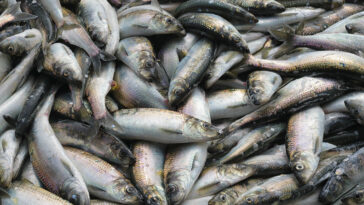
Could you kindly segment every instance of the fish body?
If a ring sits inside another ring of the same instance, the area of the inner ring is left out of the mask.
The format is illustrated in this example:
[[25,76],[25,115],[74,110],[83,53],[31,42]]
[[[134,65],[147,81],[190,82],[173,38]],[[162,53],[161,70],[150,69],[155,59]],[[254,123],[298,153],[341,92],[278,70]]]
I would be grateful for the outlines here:
[[40,31],[36,29],[29,29],[19,33],[11,36],[7,38],[0,42],[0,50],[5,53],[9,53],[7,54],[12,55],[21,56],[25,51],[25,53],[29,51],[42,41],[42,35]]

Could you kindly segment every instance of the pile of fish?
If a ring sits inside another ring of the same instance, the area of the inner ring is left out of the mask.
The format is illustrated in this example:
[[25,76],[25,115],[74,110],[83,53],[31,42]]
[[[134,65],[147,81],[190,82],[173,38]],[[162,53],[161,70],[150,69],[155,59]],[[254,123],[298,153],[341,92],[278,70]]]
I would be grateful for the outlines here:
[[59,204],[92,205],[105,204],[192,205],[243,205],[272,204],[277,205],[364,204],[364,1],[358,0],[252,0],[111,0],[0,0],[0,204],[33,205]]

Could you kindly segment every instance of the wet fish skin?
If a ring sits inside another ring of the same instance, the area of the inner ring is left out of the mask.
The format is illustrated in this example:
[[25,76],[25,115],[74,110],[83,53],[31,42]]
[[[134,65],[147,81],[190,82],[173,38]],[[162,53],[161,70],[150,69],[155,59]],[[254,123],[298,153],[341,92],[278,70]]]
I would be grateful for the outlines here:
[[28,26],[20,25],[10,25],[5,28],[3,28],[0,32],[0,41],[1,41],[8,37],[22,32],[28,29]]
[[137,187],[142,193],[144,197],[144,203],[150,205],[168,205],[165,192],[163,185],[163,175],[164,153],[164,146],[156,143],[146,142],[140,141],[133,144],[133,153],[136,158],[136,162],[132,168],[133,177]]
[[170,80],[173,77],[177,67],[180,61],[181,60],[186,56],[188,52],[192,47],[199,39],[200,37],[197,35],[191,33],[187,33],[185,36],[172,38],[161,47],[158,54],[158,58],[160,59],[161,63],[165,70]]
[[[179,204],[183,203],[201,172],[204,167],[207,157],[207,143],[193,143],[189,144],[184,144],[168,149],[167,152],[164,167],[164,182],[166,189],[166,194],[172,204]],[[204,91],[200,88],[196,88],[192,91],[191,95],[183,105],[179,108],[179,112],[192,116],[210,123],[211,121],[210,115]]]
[[346,25],[352,23],[360,23],[362,20],[364,16],[364,12],[362,10],[361,12],[355,13],[352,15],[338,22],[337,22],[329,27],[323,31],[321,32],[324,33],[346,33]]
[[15,135],[15,131],[13,130],[9,130],[5,132],[0,136],[1,147],[0,145],[0,175],[1,173],[0,182],[1,186],[6,188],[10,186],[11,184],[12,178],[13,176],[12,171],[13,173],[14,160],[19,149],[19,146],[21,142],[21,139],[16,137]]
[[180,63],[179,63],[175,73],[171,80],[168,92],[168,100],[170,105],[175,106],[177,105],[190,94],[191,90],[202,80],[203,75],[208,67],[213,54],[215,48],[213,42],[205,38],[203,38],[196,43],[189,51],[186,57],[184,57]]
[[56,77],[64,80],[70,83],[76,83],[81,84],[83,79],[82,71],[73,52],[69,47],[64,44],[60,43],[55,43],[48,47],[46,55],[44,58],[43,65],[45,71],[50,74]]
[[89,204],[90,198],[86,185],[80,173],[67,156],[64,151],[62,146],[57,139],[49,123],[49,117],[53,104],[58,85],[57,84],[52,86],[50,93],[46,96],[41,107],[37,113],[32,128],[31,133],[28,137],[29,147],[29,151],[32,163],[37,175],[48,190],[66,199],[75,204],[83,205],[85,204]]
[[55,23],[58,29],[60,29],[65,23],[64,17],[62,12],[62,8],[59,0],[54,1],[50,0],[40,0],[41,5],[45,8],[50,15],[52,19]]
[[273,123],[275,124],[270,124],[256,128],[251,131],[240,139],[238,143],[233,147],[232,147],[230,151],[220,158],[214,161],[213,160],[213,164],[220,164],[227,163],[234,160],[238,160],[240,161],[253,154],[260,150],[261,150],[270,145],[279,135],[281,133],[286,130],[286,125],[283,123]]
[[112,89],[112,93],[116,100],[121,104],[127,108],[145,107],[165,109],[169,107],[167,100],[157,89],[155,85],[148,82],[137,76],[131,69],[124,65],[121,65],[116,68],[115,76],[114,74],[114,80],[116,84],[115,89]]
[[[6,198],[6,197],[0,200],[1,203],[5,205],[22,204],[32,204],[45,205],[49,204],[62,205],[71,205],[71,203],[61,198],[42,188],[36,186],[26,181],[17,181],[12,184],[12,185],[7,191],[9,192],[10,196],[10,198]],[[16,203],[13,202],[15,201]]]
[[33,48],[38,44],[41,42],[42,35],[41,34],[38,29],[30,29],[26,30],[21,33],[16,34],[9,37],[0,42],[0,49],[1,51],[10,55],[20,56],[25,52],[27,52]]
[[12,58],[8,55],[4,53],[0,52],[0,82],[2,81],[2,80],[13,67],[12,66]]
[[264,182],[264,179],[256,178],[258,179],[252,178],[254,179],[249,179],[241,183],[239,183],[231,187],[225,189],[216,194],[213,198],[209,200],[208,205],[230,205],[235,203],[238,196],[244,193],[255,186],[260,184]]
[[359,23],[350,23],[346,25],[345,26],[346,30],[348,33],[357,34],[364,34],[364,27]]
[[302,111],[295,114],[290,117],[288,124],[286,139],[286,146],[287,154],[289,158],[290,162],[290,166],[297,179],[300,183],[305,184],[311,179],[315,172],[319,163],[319,159],[318,155],[321,151],[322,144],[324,132],[324,126],[325,118],[323,110],[319,107],[316,106]]
[[218,39],[232,46],[236,49],[244,53],[249,53],[250,51],[245,40],[242,37],[235,27],[229,22],[223,18],[217,15],[209,13],[186,13],[188,14],[181,15],[178,19],[181,23],[188,31],[193,32]]
[[[21,87],[11,96],[4,102],[0,105],[0,116],[6,116],[13,119],[17,117],[23,108],[27,98],[30,94],[34,84],[34,79],[31,75],[30,78],[26,81],[22,87]],[[4,132],[9,126],[4,117],[0,117],[0,133]]]
[[287,8],[290,7],[300,7],[309,5],[310,6],[315,7],[324,8],[328,10],[333,9],[340,7],[344,4],[345,1],[343,0],[328,0],[330,1],[325,0],[321,1],[313,0],[304,1],[288,0],[276,0],[279,2],[284,6]]
[[322,107],[325,113],[341,112],[348,113],[348,111],[346,107],[344,102],[347,100],[358,99],[364,99],[364,92],[360,91],[353,91],[334,100],[323,105]]
[[0,86],[0,92],[1,94],[0,99],[0,103],[4,103],[11,95],[16,89],[24,83],[33,67],[33,64],[38,55],[40,50],[39,45],[35,47],[34,47],[24,59],[14,68],[7,74],[5,78],[2,79]]
[[13,163],[12,178],[12,179],[16,179],[19,175],[21,171],[21,168],[24,166],[25,162],[29,155],[27,141],[23,139],[19,146],[19,148]]
[[178,16],[188,12],[193,12],[214,13],[219,15],[227,19],[234,19],[239,20],[243,22],[254,23],[258,22],[257,18],[255,16],[244,9],[228,2],[217,0],[210,1],[206,0],[195,2],[197,1],[188,1],[181,4],[176,8],[174,16]]
[[149,81],[156,77],[156,68],[155,68],[157,61],[151,42],[145,37],[129,37],[121,40],[118,45],[117,50],[116,57],[128,66],[139,76]]
[[36,174],[32,164],[30,160],[27,160],[25,163],[21,173],[20,178],[22,180],[28,181],[34,185],[42,188],[43,187],[41,182]]
[[341,199],[341,202],[345,205],[359,205],[363,203],[364,201],[364,191],[363,189],[359,189],[354,191],[350,194]]
[[348,100],[344,101],[345,105],[349,111],[352,116],[355,117],[356,121],[360,124],[363,125],[364,123],[364,108],[362,104],[364,102],[360,100],[356,100],[352,99],[353,100]]
[[245,89],[231,89],[227,90],[223,90],[212,92],[208,94],[207,99],[208,100],[211,117],[214,121],[216,119],[231,118],[235,118],[243,116],[257,109],[259,107],[253,104],[252,104],[249,98],[248,91]]
[[144,5],[132,7],[121,12],[118,12],[118,16],[120,36],[121,39],[133,36],[146,36],[166,34],[176,34],[185,35],[186,32],[180,22],[167,12],[156,7],[152,5]]
[[193,117],[176,112],[168,110],[152,108],[137,108],[135,109],[122,109],[114,113],[114,118],[120,125],[123,131],[121,138],[130,139],[135,139],[151,141],[170,144],[171,143],[181,143],[200,142],[204,142],[218,138],[219,132],[217,128],[211,124]]
[[337,166],[335,170],[324,186],[320,194],[319,199],[320,201],[330,203],[335,201],[346,193],[355,186],[363,181],[362,171],[364,166],[362,165],[364,154],[364,148],[362,148],[347,158],[338,166]]
[[142,197],[138,190],[133,186],[129,180],[125,178],[123,174],[116,170],[113,166],[99,158],[87,152],[73,148],[69,147],[65,147],[65,151],[67,155],[81,173],[91,195],[95,196],[102,199],[124,204],[138,204],[142,201]]
[[254,111],[237,120],[231,124],[222,131],[222,137],[227,135],[235,131],[240,127],[245,127],[251,125],[253,122],[258,123],[263,120],[272,120],[285,115],[304,109],[305,107],[328,101],[327,96],[337,97],[341,95],[350,88],[345,83],[331,79],[308,77],[303,77],[292,81],[277,91],[275,95],[278,97]]
[[333,112],[335,113],[330,113],[325,115],[325,136],[337,133],[338,132],[345,130],[348,128],[352,127],[355,125],[356,125],[355,119],[348,114],[340,112]]
[[298,31],[297,31],[299,35],[312,35],[316,33],[320,32],[324,30],[335,23],[351,15],[361,11],[364,10],[363,6],[356,4],[352,4],[346,3],[342,5],[344,6],[338,8],[331,11],[327,11],[316,18],[313,19],[306,22],[302,30]]
[[277,1],[271,0],[226,0],[227,2],[241,7],[254,14],[265,15],[271,15],[280,13],[284,11],[285,11],[285,7]]
[[4,27],[6,24],[14,22],[25,21],[32,20],[37,18],[37,16],[33,15],[28,13],[18,12],[20,9],[20,2],[17,3],[12,5],[7,8],[0,16],[0,28]]
[[281,201],[289,199],[292,197],[292,193],[299,188],[299,184],[294,175],[290,174],[283,174],[268,179],[261,184],[254,187],[249,190],[240,196],[238,200],[237,199],[237,204],[247,205],[250,204],[258,204],[271,203],[279,200]]
[[213,141],[212,142],[209,146],[208,151],[213,154],[217,154],[227,152],[239,142],[239,140],[251,131],[251,128],[243,128],[245,129],[240,129],[233,133],[221,139],[216,141],[217,142]]
[[268,102],[276,91],[277,91],[282,83],[282,78],[277,74],[273,72],[265,71],[256,71],[251,73],[250,72],[248,79],[248,91],[249,99],[254,103],[252,104],[259,105],[264,104]]
[[[128,148],[123,142],[114,136],[108,134],[103,131],[98,129],[97,127],[93,127],[76,121],[70,120],[63,120],[51,124],[52,128],[55,132],[56,136],[62,145],[67,146],[75,147],[91,153],[107,161],[117,164],[125,166],[129,165],[129,161],[131,161],[125,152]],[[129,149],[127,152],[130,153]]]
[[111,96],[107,95],[109,96],[106,96],[105,103],[106,106],[108,111],[111,113],[113,113],[119,110],[119,106],[116,100],[114,100]]

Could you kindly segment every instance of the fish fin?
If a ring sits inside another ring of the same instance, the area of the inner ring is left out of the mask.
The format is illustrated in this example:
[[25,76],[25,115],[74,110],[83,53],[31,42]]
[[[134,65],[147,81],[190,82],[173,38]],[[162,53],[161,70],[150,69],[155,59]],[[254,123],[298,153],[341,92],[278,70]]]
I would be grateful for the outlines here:
[[14,4],[9,7],[3,12],[1,16],[8,15],[8,14],[15,15],[18,11],[20,8],[20,4],[21,4],[19,1],[18,3]]
[[172,130],[164,128],[160,128],[160,130],[166,133],[175,134],[183,135],[181,134],[184,134],[180,131]]
[[162,9],[158,1],[159,0],[151,0],[151,5],[157,8],[161,11],[162,11]]
[[14,15],[14,20],[11,22],[25,21],[32,20],[38,18],[38,16],[27,13],[18,13]]
[[100,125],[104,128],[105,132],[107,132],[107,133],[118,137],[122,137],[122,135],[124,132],[122,127],[117,122],[109,112],[107,112],[105,117],[99,120]]
[[169,87],[170,81],[170,80],[163,66],[158,62],[156,62],[156,70],[159,82],[159,83],[162,87],[167,89]]
[[3,119],[12,127],[15,128],[17,123],[17,120],[8,115],[3,115]]
[[177,52],[176,50],[177,54],[178,57],[180,62],[187,54],[189,52],[185,49],[181,49],[177,48]]
[[101,61],[99,53],[98,55],[90,56],[90,58],[92,65],[93,71],[98,75],[100,74],[101,70]]
[[102,50],[100,50],[100,56],[101,60],[106,61],[112,61],[116,60],[116,57]]
[[302,33],[303,29],[304,29],[305,25],[304,21],[301,21],[298,25],[295,31],[295,34],[299,34]]
[[71,83],[70,85],[69,83],[69,88],[71,91],[71,95],[73,103],[73,108],[76,112],[79,111],[82,106],[83,96],[82,88],[79,88],[79,86],[73,83]]
[[285,29],[283,30],[274,29],[270,29],[268,30],[271,35],[272,36],[279,41],[287,41],[291,40],[294,36],[294,33],[293,32],[289,32],[292,30],[288,30],[288,33]]
[[1,202],[1,198],[11,198],[10,193],[9,195],[8,191],[1,187],[0,188],[0,204]]
[[292,44],[288,41],[287,41],[282,44],[281,45],[277,52],[276,51],[273,55],[273,58],[278,58],[284,55],[290,51],[294,48]]

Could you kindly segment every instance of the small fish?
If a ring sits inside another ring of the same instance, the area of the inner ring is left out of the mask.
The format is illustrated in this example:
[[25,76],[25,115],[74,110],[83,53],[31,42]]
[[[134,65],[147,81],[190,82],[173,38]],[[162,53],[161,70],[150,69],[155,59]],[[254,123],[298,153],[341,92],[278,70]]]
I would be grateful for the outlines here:
[[278,90],[282,83],[282,78],[277,74],[273,72],[265,71],[257,71],[250,73],[248,77],[248,92],[249,98],[253,104],[258,105],[264,104],[268,102],[276,91]]
[[360,11],[362,12],[355,13],[352,15],[328,27],[328,28],[321,32],[322,33],[346,33],[346,25],[349,24],[354,23],[358,23],[362,22],[362,21],[364,17],[364,11]]
[[364,92],[360,91],[354,91],[340,97],[330,102],[323,105],[322,107],[325,113],[342,112],[347,113],[349,112],[344,103],[347,100],[354,100],[358,99],[361,100],[363,99],[364,101]]
[[348,114],[347,113],[337,112],[333,112],[335,113],[330,113],[325,115],[325,129],[324,127],[325,132],[325,136],[334,134],[347,129],[356,125],[356,123],[355,119]]
[[364,27],[359,23],[350,23],[346,25],[345,26],[345,27],[348,33],[357,34],[364,34]]

